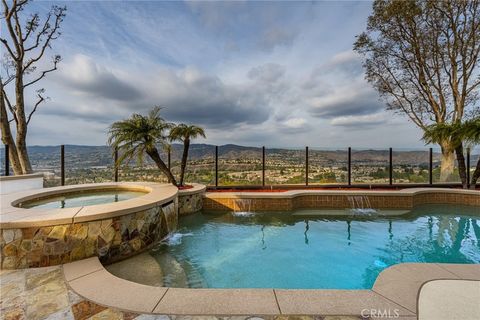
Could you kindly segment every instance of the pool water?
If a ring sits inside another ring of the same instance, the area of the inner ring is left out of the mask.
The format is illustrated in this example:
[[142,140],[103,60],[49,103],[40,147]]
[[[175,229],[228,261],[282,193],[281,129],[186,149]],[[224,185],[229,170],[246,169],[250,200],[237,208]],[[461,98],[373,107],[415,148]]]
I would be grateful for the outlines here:
[[23,208],[48,208],[50,209],[67,208],[96,205],[117,202],[134,198],[146,194],[145,192],[122,190],[115,190],[111,191],[103,191],[87,192],[67,194],[59,196],[45,198],[21,203],[19,206]]
[[[175,286],[226,288],[316,288],[361,289],[371,288],[378,274],[387,267],[404,262],[469,263],[480,263],[480,208],[442,205],[419,206],[403,217],[366,217],[352,216],[319,217],[319,210],[276,213],[258,213],[251,215],[235,216],[230,212],[220,213],[206,212],[181,219],[178,232],[172,235],[168,241],[157,246],[150,253],[163,268],[164,286]],[[175,267],[170,268],[173,259]],[[185,279],[178,281],[178,277]]]

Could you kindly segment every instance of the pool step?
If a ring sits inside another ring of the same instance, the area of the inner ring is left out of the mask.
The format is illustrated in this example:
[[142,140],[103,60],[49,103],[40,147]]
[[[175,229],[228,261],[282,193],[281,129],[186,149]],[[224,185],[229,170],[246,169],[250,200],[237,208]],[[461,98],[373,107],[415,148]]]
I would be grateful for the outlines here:
[[109,272],[118,277],[127,280],[146,285],[161,287],[164,285],[162,268],[155,258],[151,256],[148,252],[145,252],[122,261],[109,265],[105,267]]
[[163,272],[164,278],[163,277],[164,286],[169,287],[188,288],[188,278],[186,273],[182,265],[172,254],[166,253],[156,254],[156,260],[160,266]]

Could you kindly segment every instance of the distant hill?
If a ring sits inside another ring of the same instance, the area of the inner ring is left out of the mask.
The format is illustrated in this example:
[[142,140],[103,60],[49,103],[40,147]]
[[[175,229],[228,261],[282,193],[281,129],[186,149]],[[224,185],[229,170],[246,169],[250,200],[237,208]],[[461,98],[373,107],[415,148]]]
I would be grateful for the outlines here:
[[[111,149],[107,146],[65,145],[66,161],[66,167],[72,167],[85,168],[99,166],[109,166],[113,163]],[[29,146],[29,152],[34,168],[58,168],[60,160],[60,146]],[[246,159],[261,159],[262,148],[228,144],[219,146],[219,158],[223,160]],[[311,163],[322,164],[341,164],[347,162],[347,150],[320,150],[310,149],[309,154]],[[303,163],[305,159],[305,149],[266,148],[267,161],[278,160],[293,163]],[[352,149],[352,162],[388,163],[389,150],[358,150]],[[428,151],[394,151],[393,158],[395,164],[428,164]],[[216,146],[208,144],[192,144],[189,153],[189,160],[195,160],[208,159],[213,162]],[[172,161],[180,160],[184,147],[180,144],[172,144]],[[434,153],[434,161],[438,162],[440,158],[440,153]],[[472,164],[478,160],[478,154],[472,157]],[[4,157],[4,153],[0,151],[0,158]],[[161,155],[166,161],[166,153]],[[146,163],[151,162],[146,158]]]

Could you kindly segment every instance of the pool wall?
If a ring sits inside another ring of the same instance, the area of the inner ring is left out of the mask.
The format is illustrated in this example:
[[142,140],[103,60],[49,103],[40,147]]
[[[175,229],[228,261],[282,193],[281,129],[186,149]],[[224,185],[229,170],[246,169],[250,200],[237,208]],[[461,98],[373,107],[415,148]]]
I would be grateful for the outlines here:
[[[16,201],[9,201],[9,196],[2,200],[2,210],[0,226],[0,261],[2,269],[16,269],[56,265],[95,256],[105,263],[109,263],[129,257],[147,249],[167,235],[176,225],[178,218],[178,189],[168,185],[140,184],[118,184],[114,184],[73,186],[68,188],[98,189],[121,188],[138,190],[144,188],[150,192],[145,195],[132,199],[114,203],[77,208],[61,209],[24,209],[3,205],[4,200],[11,203]],[[22,199],[38,196],[38,189],[36,193],[28,191],[22,194]],[[58,188],[43,192],[54,193],[64,189]],[[18,195],[13,195],[11,199],[18,198]]]
[[214,211],[235,210],[270,211],[279,211],[299,209],[327,209],[352,208],[348,197],[355,196],[367,196],[372,208],[379,209],[412,209],[415,205],[428,204],[454,204],[476,206],[480,206],[480,192],[472,190],[429,188],[416,188],[397,191],[361,191],[303,190],[280,192],[210,192],[206,194],[203,203],[203,209]]

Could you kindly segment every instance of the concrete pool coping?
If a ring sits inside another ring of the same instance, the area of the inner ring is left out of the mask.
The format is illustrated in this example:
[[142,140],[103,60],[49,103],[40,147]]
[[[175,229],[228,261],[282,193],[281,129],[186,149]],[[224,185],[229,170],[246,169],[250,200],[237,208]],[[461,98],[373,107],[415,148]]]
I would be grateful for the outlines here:
[[383,270],[378,277],[372,289],[359,290],[269,289],[202,289],[155,287],[140,284],[119,278],[108,272],[96,257],[63,265],[65,281],[71,289],[81,296],[98,304],[127,311],[158,314],[193,315],[335,315],[355,316],[372,315],[372,310],[388,311],[392,314],[396,313],[400,316],[414,319],[418,313],[418,301],[419,293],[423,285],[433,280],[445,279],[452,280],[480,280],[480,264],[401,263]]
[[[142,182],[119,182],[117,183],[97,183],[56,187],[31,190],[2,195],[0,211],[0,229],[23,228],[49,226],[67,224],[112,218],[164,204],[175,200],[179,191],[174,185]],[[69,193],[97,191],[108,191],[111,190],[142,191],[146,194],[127,200],[106,204],[59,209],[23,208],[16,207],[19,203],[31,200]]]

